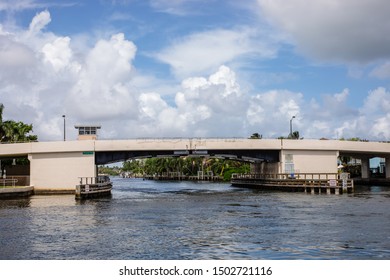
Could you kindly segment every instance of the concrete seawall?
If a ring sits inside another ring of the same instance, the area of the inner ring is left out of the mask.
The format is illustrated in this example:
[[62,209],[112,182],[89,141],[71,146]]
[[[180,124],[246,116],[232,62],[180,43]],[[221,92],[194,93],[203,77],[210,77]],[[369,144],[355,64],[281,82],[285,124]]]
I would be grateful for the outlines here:
[[27,187],[22,187],[4,188],[0,188],[0,199],[3,198],[25,197],[26,197],[30,196],[34,194],[34,187],[32,186],[25,186]]

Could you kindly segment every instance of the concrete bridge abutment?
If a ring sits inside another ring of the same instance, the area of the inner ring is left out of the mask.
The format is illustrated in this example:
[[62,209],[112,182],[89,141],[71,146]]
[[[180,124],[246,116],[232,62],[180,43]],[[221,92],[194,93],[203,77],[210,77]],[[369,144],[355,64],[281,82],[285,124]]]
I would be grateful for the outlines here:
[[390,179],[390,157],[385,157],[385,169],[386,179]]
[[362,179],[369,179],[370,177],[370,170],[369,157],[362,157],[361,160],[361,175]]
[[267,162],[256,162],[250,164],[250,169],[252,174],[274,174],[279,173],[279,167],[280,163],[278,162],[271,163]]

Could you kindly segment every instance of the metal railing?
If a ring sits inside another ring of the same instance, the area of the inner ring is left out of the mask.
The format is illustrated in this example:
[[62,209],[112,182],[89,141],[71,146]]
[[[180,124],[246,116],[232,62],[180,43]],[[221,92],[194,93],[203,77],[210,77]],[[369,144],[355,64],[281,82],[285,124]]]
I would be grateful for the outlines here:
[[80,198],[84,195],[93,195],[110,193],[112,188],[112,184],[110,180],[109,176],[98,176],[96,177],[80,177],[80,184],[76,186],[75,195],[76,193],[76,198]]
[[331,188],[354,188],[353,181],[349,177],[349,173],[342,173],[342,175],[337,173],[298,173],[294,174],[282,173],[275,173],[273,174],[232,174],[231,182],[234,184],[246,184],[250,185],[257,184],[278,186],[285,187],[308,187]]
[[103,175],[105,176],[89,177],[79,177],[80,181],[80,185],[95,184],[100,184],[109,183],[110,181],[110,180],[109,176],[107,176]]
[[283,180],[290,179],[315,180],[323,180],[336,179],[340,179],[338,173],[271,173],[263,174],[259,173],[243,174],[234,173],[233,175],[232,173],[232,179],[264,179],[262,180],[271,179]]
[[16,183],[18,182],[18,179],[0,179],[0,187],[4,188],[7,187],[16,187]]

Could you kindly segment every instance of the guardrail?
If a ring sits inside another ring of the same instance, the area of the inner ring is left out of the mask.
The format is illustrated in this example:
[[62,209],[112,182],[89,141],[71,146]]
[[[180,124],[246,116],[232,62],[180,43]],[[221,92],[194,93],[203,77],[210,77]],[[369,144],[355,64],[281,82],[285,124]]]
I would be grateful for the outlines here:
[[0,187],[16,187],[16,183],[18,182],[18,179],[0,179]]

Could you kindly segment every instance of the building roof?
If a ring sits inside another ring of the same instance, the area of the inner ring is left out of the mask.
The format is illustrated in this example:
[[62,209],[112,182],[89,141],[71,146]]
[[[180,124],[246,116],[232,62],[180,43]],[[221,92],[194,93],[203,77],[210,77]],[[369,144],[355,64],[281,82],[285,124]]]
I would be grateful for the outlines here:
[[92,128],[101,129],[101,125],[75,125],[75,127],[76,129],[81,128],[89,127]]

